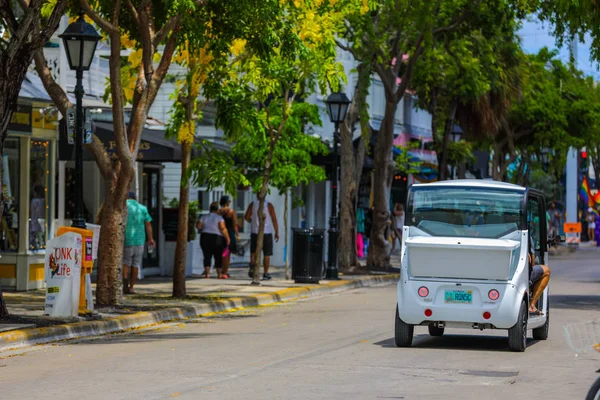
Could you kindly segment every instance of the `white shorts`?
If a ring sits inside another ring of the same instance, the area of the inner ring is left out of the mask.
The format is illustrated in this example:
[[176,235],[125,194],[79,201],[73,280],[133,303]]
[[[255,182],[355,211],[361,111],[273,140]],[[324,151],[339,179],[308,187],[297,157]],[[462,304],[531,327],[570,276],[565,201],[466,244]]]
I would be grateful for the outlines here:
[[588,228],[591,229],[595,229],[596,225],[596,223],[595,222],[592,222],[588,223]]

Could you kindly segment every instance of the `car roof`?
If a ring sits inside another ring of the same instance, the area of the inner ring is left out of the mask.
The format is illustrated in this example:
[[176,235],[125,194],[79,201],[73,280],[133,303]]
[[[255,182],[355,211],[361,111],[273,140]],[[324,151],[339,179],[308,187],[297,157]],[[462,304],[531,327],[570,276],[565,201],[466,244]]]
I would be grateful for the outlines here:
[[515,191],[524,192],[526,188],[518,185],[502,182],[491,180],[463,179],[456,180],[451,180],[443,181],[421,184],[413,184],[412,186],[416,188],[427,187],[471,187],[484,188],[512,190]]

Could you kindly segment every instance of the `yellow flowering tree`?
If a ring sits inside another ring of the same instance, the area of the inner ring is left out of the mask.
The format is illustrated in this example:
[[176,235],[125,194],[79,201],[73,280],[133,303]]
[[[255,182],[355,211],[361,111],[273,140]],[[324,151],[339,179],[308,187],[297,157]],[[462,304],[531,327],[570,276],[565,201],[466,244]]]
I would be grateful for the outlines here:
[[[143,128],[155,99],[171,65],[176,49],[184,43],[188,43],[195,48],[202,48],[207,43],[216,44],[215,49],[221,54],[224,47],[218,42],[209,41],[211,37],[224,38],[260,31],[260,27],[272,24],[274,12],[278,7],[278,0],[224,2],[213,0],[179,0],[166,2],[151,0],[130,0],[126,2],[103,0],[93,1],[79,0],[80,7],[110,41],[110,96],[113,112],[114,140],[116,144],[116,159],[111,159],[97,137],[87,148],[93,156],[104,179],[106,191],[101,220],[102,227],[99,246],[104,249],[99,256],[99,266],[96,299],[99,306],[120,304],[122,300],[122,262],[124,231],[122,227],[126,211],[126,198],[134,176],[134,166],[139,150]],[[43,55],[40,51],[36,55],[36,68],[48,92],[63,115],[70,104],[65,92],[53,79]],[[131,47],[134,53],[124,61],[121,52],[127,47]],[[262,37],[253,37],[252,41],[257,45],[269,48]],[[126,121],[124,107],[129,102],[132,109],[130,119]]]
[[207,46],[197,49],[190,47],[189,43],[184,43],[179,49],[173,61],[185,68],[185,72],[176,83],[176,90],[173,95],[174,103],[166,136],[175,137],[181,146],[181,179],[178,214],[178,231],[174,263],[173,288],[173,297],[182,298],[186,296],[185,275],[185,267],[187,254],[189,215],[189,177],[187,173],[191,158],[192,148],[195,139],[196,121],[205,102],[200,99],[200,91],[203,84],[207,79],[213,58]]
[[[258,198],[259,229],[255,254],[259,257],[262,251],[265,222],[264,205],[274,166],[273,161],[279,142],[294,112],[294,103],[317,91],[324,94],[330,90],[338,90],[341,81],[345,79],[342,65],[337,62],[336,31],[345,18],[343,3],[336,0],[279,0],[278,24],[267,33],[272,51],[267,53],[246,54],[248,44],[243,41],[234,41],[230,49],[233,59],[227,80],[221,82],[216,98],[217,108],[216,125],[223,130],[228,141],[235,142],[243,137],[244,141],[252,140],[265,145],[247,146],[264,152],[262,178],[254,185]],[[195,159],[191,164],[196,181],[202,181],[207,175],[207,168],[212,168],[211,173],[233,184],[236,180],[226,178],[233,176],[230,171],[240,174],[231,165],[217,166],[219,159],[215,162]],[[253,284],[259,284],[259,268],[253,268]],[[255,267],[260,264],[258,257],[254,262]]]

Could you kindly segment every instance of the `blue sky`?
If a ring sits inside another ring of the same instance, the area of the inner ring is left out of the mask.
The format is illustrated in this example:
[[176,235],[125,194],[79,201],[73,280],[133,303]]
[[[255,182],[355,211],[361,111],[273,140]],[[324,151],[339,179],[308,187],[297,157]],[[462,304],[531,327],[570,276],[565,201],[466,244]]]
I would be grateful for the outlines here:
[[[552,34],[551,25],[545,24],[535,21],[525,23],[519,33],[522,39],[522,43],[524,50],[528,53],[534,53],[545,47],[552,49],[557,48],[555,40]],[[600,72],[598,69],[598,63],[590,61],[590,47],[584,43],[578,43],[577,48],[577,67],[587,75],[594,76],[595,80],[600,81]],[[563,46],[559,51],[559,57],[567,63],[569,59],[569,51],[567,46]]]

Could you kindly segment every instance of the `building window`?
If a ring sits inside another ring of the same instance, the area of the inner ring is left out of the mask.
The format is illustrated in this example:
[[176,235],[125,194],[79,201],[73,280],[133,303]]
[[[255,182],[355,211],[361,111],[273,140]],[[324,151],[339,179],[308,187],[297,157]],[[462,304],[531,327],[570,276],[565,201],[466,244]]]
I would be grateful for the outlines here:
[[20,159],[19,155],[20,147],[18,138],[7,138],[4,147],[3,165],[2,188],[2,192],[5,202],[4,210],[2,215],[0,241],[0,250],[5,252],[18,251],[19,207],[19,183]]
[[48,191],[50,175],[50,159],[49,155],[50,141],[37,141],[31,140],[30,165],[30,207],[29,230],[29,250],[34,251],[44,250],[46,247],[46,242],[48,238],[49,214],[49,204]]

